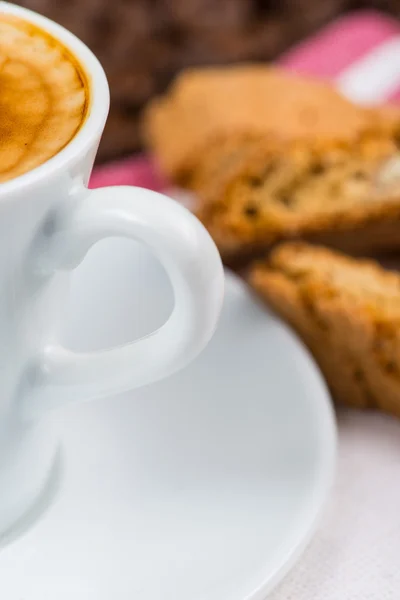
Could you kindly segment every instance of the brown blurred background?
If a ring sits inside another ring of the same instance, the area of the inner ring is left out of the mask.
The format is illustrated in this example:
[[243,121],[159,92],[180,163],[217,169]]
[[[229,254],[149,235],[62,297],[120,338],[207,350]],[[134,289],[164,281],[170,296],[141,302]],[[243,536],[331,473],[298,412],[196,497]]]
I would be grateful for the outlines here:
[[140,150],[139,120],[142,107],[151,96],[164,90],[176,73],[188,65],[219,64],[248,60],[271,60],[292,45],[343,13],[364,8],[373,8],[400,17],[400,0],[23,0],[16,3],[37,11],[64,25],[84,41],[96,54],[105,68],[111,88],[111,110],[99,153],[100,162]]

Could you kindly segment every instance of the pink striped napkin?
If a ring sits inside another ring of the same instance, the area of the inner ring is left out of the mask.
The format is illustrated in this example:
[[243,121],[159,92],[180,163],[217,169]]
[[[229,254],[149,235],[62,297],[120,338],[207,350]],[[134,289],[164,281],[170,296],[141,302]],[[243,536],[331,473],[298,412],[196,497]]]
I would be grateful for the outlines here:
[[[400,23],[376,11],[360,11],[343,17],[329,25],[314,36],[296,46],[281,57],[279,63],[294,71],[326,78],[333,80],[342,92],[355,101],[365,103],[400,101]],[[160,191],[166,187],[166,183],[158,172],[150,159],[142,155],[115,162],[95,169],[90,182],[90,187],[100,187],[108,185],[134,185]]]

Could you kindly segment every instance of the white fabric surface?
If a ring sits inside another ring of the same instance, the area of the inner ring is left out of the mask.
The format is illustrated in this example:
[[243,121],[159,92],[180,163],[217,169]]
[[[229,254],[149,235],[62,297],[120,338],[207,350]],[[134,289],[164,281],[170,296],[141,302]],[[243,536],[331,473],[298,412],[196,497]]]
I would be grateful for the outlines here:
[[270,596],[268,600],[400,600],[400,421],[385,415],[341,409],[338,413],[339,435],[339,452],[336,481],[317,533],[301,559],[283,582]]

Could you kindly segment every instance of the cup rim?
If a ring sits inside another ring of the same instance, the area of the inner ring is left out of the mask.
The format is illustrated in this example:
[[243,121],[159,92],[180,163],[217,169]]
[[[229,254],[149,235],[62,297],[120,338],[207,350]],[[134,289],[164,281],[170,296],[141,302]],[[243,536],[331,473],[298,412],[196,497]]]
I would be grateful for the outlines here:
[[54,37],[70,50],[80,63],[88,79],[90,88],[91,98],[88,114],[79,131],[65,147],[47,161],[31,170],[10,180],[0,184],[0,199],[6,195],[20,192],[24,189],[35,185],[44,179],[51,177],[57,173],[64,170],[89,150],[95,138],[101,135],[109,111],[109,88],[105,73],[99,61],[88,47],[73,34],[60,25],[45,17],[31,10],[0,0],[0,13],[14,15],[37,26]]

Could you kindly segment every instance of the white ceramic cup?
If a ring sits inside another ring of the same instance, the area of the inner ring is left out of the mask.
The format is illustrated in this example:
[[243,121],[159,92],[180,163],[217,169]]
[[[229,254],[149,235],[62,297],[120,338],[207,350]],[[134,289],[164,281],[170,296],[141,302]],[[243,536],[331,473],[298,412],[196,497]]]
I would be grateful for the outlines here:
[[[91,191],[86,188],[108,111],[109,93],[105,75],[98,61],[85,45],[66,30],[41,16],[11,4],[0,2],[0,12],[9,13],[33,23],[62,42],[79,61],[90,81],[92,102],[88,117],[74,139],[57,155],[36,169],[0,185],[0,394],[0,533],[5,531],[32,505],[45,484],[54,460],[57,444],[44,417],[49,410],[73,402],[102,397],[146,384],[167,376],[190,362],[210,339],[215,328],[223,297],[223,272],[217,249],[205,229],[186,209],[164,196],[140,188],[114,187]],[[154,334],[124,346],[93,353],[79,354],[62,347],[57,340],[71,271],[80,263],[92,245],[106,237],[132,238],[147,245],[164,266],[174,291],[175,305],[169,320]]]

